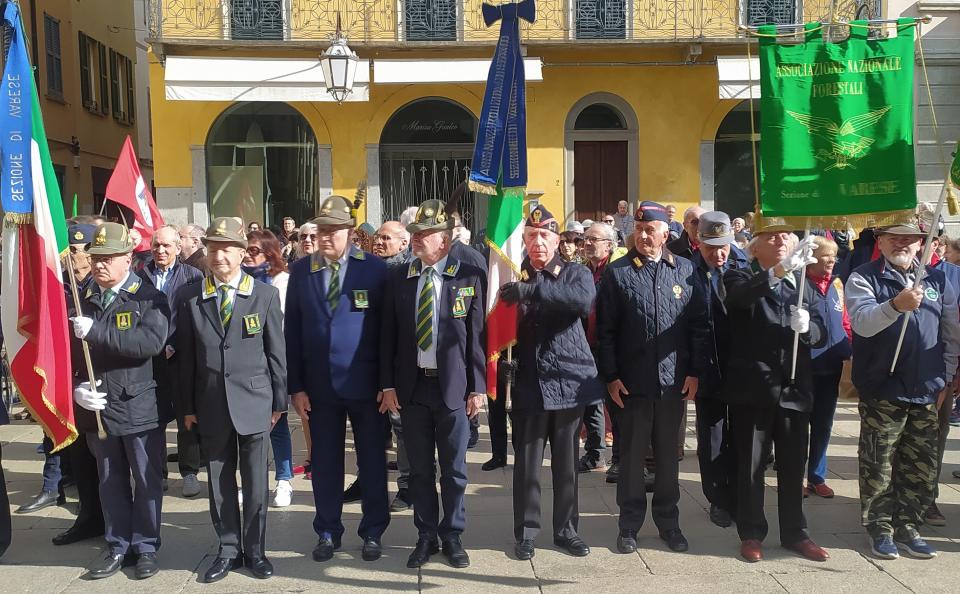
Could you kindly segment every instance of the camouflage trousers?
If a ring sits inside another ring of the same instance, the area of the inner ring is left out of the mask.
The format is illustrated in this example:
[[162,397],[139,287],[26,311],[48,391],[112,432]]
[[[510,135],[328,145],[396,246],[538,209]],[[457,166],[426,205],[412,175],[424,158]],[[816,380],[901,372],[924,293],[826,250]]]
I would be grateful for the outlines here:
[[863,526],[872,537],[891,535],[896,531],[912,532],[922,524],[924,512],[934,500],[934,490],[937,478],[939,425],[937,406],[884,401],[860,401],[859,406],[861,429],[859,443],[859,484]]

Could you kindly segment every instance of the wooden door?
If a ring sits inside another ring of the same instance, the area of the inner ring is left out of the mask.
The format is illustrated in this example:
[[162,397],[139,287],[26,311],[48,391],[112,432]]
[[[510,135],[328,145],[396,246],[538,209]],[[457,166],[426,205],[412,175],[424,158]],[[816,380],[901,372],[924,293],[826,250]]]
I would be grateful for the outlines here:
[[574,146],[574,170],[575,218],[579,221],[586,219],[599,220],[604,213],[615,213],[619,200],[628,200],[627,191],[627,141],[575,141]]

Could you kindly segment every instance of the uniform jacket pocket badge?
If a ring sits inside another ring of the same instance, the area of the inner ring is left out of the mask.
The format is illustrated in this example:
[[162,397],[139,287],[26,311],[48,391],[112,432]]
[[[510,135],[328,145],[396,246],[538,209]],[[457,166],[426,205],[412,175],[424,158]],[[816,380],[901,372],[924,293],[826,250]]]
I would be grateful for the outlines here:
[[243,323],[246,334],[250,336],[258,334],[262,332],[262,328],[259,313],[256,313],[243,316]]

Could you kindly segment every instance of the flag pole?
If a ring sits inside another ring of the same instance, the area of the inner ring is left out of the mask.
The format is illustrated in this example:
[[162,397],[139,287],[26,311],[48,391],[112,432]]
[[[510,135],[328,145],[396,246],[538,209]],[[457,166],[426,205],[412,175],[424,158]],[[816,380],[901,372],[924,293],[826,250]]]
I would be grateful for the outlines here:
[[[71,292],[77,314],[81,316],[82,310],[76,280],[76,274],[72,255],[68,253],[66,259],[68,262],[67,270],[68,268]],[[89,384],[92,390],[96,389],[96,382],[88,343],[83,339],[80,340],[88,376]],[[107,435],[103,425],[100,410],[94,411],[97,425],[97,436],[102,441],[106,439]]]
[[[793,351],[791,373],[791,383],[795,382],[799,347],[799,341],[800,333],[794,330]],[[806,282],[806,273],[807,265],[804,263],[801,273],[798,289],[798,297],[797,310],[802,309]],[[810,235],[810,223],[808,218],[804,236],[805,241]]]
[[[512,412],[512,399],[511,392],[512,384],[507,381],[505,389],[505,399],[504,404],[506,412]],[[512,362],[512,345],[507,347],[507,361],[508,363]]]

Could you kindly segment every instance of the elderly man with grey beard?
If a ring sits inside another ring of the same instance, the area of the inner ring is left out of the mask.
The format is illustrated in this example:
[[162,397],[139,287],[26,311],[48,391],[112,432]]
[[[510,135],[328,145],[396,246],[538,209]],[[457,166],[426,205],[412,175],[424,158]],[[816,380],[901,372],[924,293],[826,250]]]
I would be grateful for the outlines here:
[[[938,552],[920,537],[918,530],[934,497],[938,465],[938,407],[957,370],[960,336],[957,291],[942,271],[929,265],[922,268],[917,259],[924,235],[914,223],[882,228],[876,232],[882,257],[855,269],[844,288],[853,334],[853,357],[852,380],[860,395],[859,487],[863,525],[868,533],[873,554],[882,559],[897,559],[900,549],[915,558],[933,558]],[[902,347],[894,360],[901,335]]]

